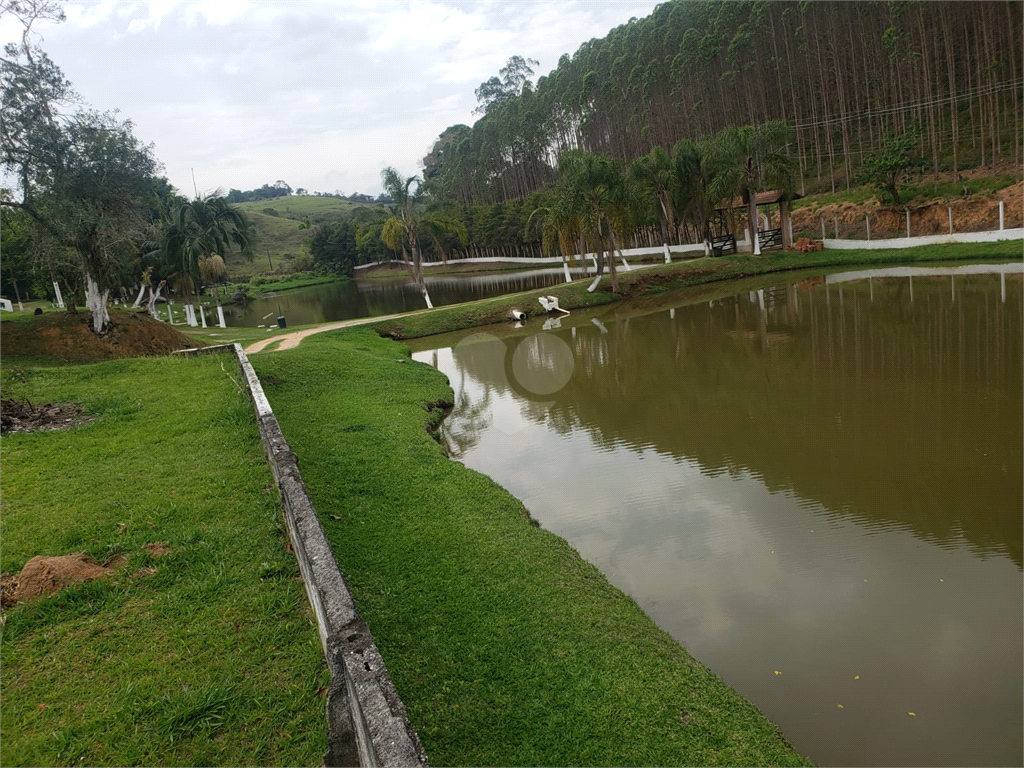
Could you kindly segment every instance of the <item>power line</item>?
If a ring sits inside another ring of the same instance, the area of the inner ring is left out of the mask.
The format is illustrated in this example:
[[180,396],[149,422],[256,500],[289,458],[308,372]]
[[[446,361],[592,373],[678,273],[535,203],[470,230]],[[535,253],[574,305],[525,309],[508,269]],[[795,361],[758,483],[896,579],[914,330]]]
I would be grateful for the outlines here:
[[948,104],[991,94],[1013,88],[1021,88],[1024,84],[1024,80],[996,84],[973,89],[953,96],[946,96],[928,101],[910,102],[898,105],[853,113],[848,113],[846,117],[837,117],[814,122],[798,123],[794,124],[797,130],[813,128],[838,124],[856,119],[862,120],[944,104]]

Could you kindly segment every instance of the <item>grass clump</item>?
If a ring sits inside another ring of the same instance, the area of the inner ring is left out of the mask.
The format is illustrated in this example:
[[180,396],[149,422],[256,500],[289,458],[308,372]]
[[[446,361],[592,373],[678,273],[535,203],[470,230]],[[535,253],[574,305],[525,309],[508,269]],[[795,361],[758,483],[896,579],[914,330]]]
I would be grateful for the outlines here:
[[6,434],[0,444],[3,468],[1,568],[14,574],[32,557],[83,551],[102,564],[119,555],[125,563],[111,575],[5,611],[2,632],[0,764],[172,765],[318,764],[326,747],[322,699],[316,695],[328,677],[294,557],[288,553],[272,475],[264,459],[251,405],[238,386],[240,378],[233,360],[225,356],[121,360],[73,367],[3,370],[3,395],[38,402],[77,402],[96,420],[68,431]]
[[433,765],[805,765],[760,712],[699,663],[560,537],[532,525],[524,505],[487,477],[448,459],[424,426],[435,424],[453,395],[442,373],[409,359],[405,348],[362,327],[316,335],[294,350],[252,358],[289,443],[299,457],[304,480],[362,614],[367,621]]

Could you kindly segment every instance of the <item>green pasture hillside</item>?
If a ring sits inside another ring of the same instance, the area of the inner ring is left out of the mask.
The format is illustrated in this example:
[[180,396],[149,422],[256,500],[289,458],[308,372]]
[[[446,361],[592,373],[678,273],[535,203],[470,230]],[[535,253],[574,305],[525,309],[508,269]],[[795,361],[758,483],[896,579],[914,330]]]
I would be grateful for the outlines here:
[[300,228],[303,218],[308,216],[311,227],[324,222],[343,220],[363,210],[381,208],[378,204],[354,203],[344,199],[310,196],[289,196],[241,203],[235,205],[250,216],[256,228],[258,240],[253,261],[248,263],[236,250],[227,257],[226,262],[231,280],[281,272],[286,273],[307,268],[303,244],[310,234],[308,229]]
[[304,216],[308,216],[313,224],[347,218],[359,209],[380,208],[379,204],[357,203],[342,199],[328,197],[306,196],[285,196],[271,199],[238,203],[237,207],[249,213],[265,213],[268,209],[275,211],[278,217],[300,221]]

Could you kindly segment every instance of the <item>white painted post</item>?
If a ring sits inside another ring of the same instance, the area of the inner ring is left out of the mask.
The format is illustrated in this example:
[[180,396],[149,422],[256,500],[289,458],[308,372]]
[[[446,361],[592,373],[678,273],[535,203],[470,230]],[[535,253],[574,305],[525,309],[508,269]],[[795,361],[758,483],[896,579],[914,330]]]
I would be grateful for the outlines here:
[[999,227],[1000,231],[1004,230],[1004,201],[1000,199],[999,204]]
[[758,231],[757,233],[756,227],[753,234],[753,255],[760,255],[761,253]]
[[953,220],[952,207],[948,204],[949,233],[951,236],[953,233]]
[[223,312],[222,306],[218,304],[217,308],[218,320],[218,324],[220,328],[226,328],[226,324]]
[[190,303],[189,308],[190,320],[189,325],[193,327],[198,327],[199,324],[196,315],[195,306]]
[[58,308],[64,309],[65,307],[60,288],[57,282],[53,280],[53,284],[55,291],[56,299]]
[[204,328],[208,328],[205,316],[205,312],[203,307],[200,303],[200,308],[201,326]]
[[567,283],[571,282],[571,277],[569,268],[567,260],[563,257],[563,267],[565,280]]
[[667,243],[664,243],[664,251],[665,263],[667,264],[671,263],[671,256],[669,247]]
[[907,238],[911,238],[911,234],[910,213],[909,208],[905,208],[906,216],[906,220]]
[[871,239],[871,233],[870,226],[869,215],[865,215],[865,219],[867,235],[867,240],[870,241]]
[[173,325],[174,321],[172,309],[170,304],[169,301],[167,305],[168,313],[168,322]]

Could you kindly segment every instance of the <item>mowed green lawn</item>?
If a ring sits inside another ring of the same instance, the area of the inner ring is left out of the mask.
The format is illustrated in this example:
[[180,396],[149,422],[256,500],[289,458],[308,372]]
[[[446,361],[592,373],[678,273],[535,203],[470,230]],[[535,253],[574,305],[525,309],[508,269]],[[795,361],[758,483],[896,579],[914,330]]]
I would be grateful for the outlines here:
[[[8,765],[320,765],[325,747],[324,701],[316,694],[326,683],[326,668],[295,559],[287,550],[275,485],[263,454],[250,402],[239,389],[240,377],[233,357],[217,355],[197,359],[155,358],[46,369],[4,367],[1,374],[4,398],[27,398],[33,403],[70,401],[82,404],[95,421],[66,431],[3,435],[0,447],[3,471],[0,565],[5,573],[16,572],[32,557],[84,551],[101,563],[118,554],[128,560],[114,577],[74,587],[52,597],[17,606],[4,613],[0,675],[0,763]],[[164,542],[170,552],[154,558],[144,546]]]
[[448,459],[424,426],[438,421],[441,411],[424,406],[449,401],[453,395],[442,373],[409,359],[406,347],[361,328],[323,333],[306,339],[296,350],[250,356],[291,447],[298,457],[303,478],[363,616],[368,623],[433,765],[806,765],[763,715],[688,653],[561,538],[532,524],[523,504],[485,476]]

